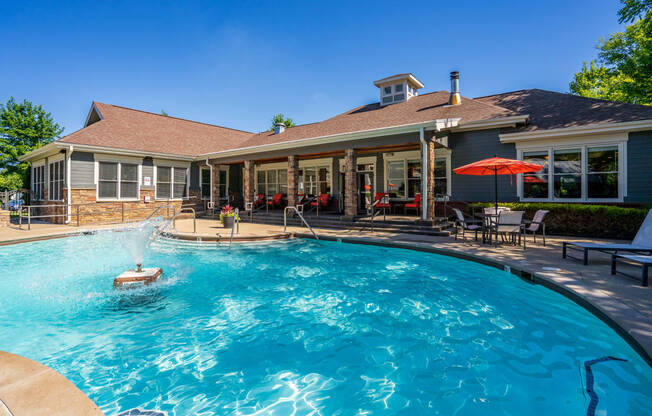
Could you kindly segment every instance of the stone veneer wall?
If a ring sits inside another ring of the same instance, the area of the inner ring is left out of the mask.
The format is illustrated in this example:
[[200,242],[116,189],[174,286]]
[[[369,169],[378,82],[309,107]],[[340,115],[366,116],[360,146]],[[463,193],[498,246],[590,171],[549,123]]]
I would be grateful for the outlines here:
[[[95,188],[88,189],[71,189],[72,204],[71,225],[77,225],[77,214],[79,213],[79,225],[118,223],[142,220],[151,214],[155,209],[168,203],[174,206],[174,209],[170,208],[170,215],[187,204],[200,203],[197,190],[191,190],[191,197],[186,200],[169,201],[165,200],[155,200],[154,189],[140,189],[140,201],[97,201]],[[63,223],[67,217],[58,217],[48,222]],[[53,208],[49,211],[60,209],[59,213],[65,212],[65,208]],[[144,202],[145,196],[150,196],[150,202]],[[39,201],[43,204],[50,204],[50,201]],[[65,206],[67,202],[63,201],[60,205]],[[163,210],[162,214],[167,215],[167,210]],[[78,210],[76,204],[80,204]],[[46,211],[49,208],[41,208]]]

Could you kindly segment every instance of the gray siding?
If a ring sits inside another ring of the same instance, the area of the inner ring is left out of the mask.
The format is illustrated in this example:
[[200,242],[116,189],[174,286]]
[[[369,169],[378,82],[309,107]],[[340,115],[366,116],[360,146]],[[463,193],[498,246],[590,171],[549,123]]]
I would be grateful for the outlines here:
[[71,156],[71,188],[76,189],[94,188],[94,158],[92,153],[82,152],[73,152]]
[[624,202],[637,203],[648,203],[652,202],[652,181],[650,178],[649,170],[652,159],[652,131],[645,131],[643,132],[635,132],[629,133],[629,137],[627,145],[627,196]]
[[[155,189],[154,178],[154,174],[153,159],[150,157],[146,157],[143,159],[141,175],[142,174],[143,185],[141,183],[141,189]],[[144,177],[151,177],[151,186],[144,186]]]
[[[486,130],[463,132],[449,135],[449,146],[452,150],[451,161],[451,169],[496,155],[500,157],[516,159],[516,150],[514,144],[501,144],[499,140],[499,130]],[[465,201],[494,201],[494,178],[490,176],[481,176],[459,175],[451,172],[451,184],[452,200]],[[517,181],[515,176],[509,175],[498,175],[498,200],[504,202],[512,202],[517,200]]]

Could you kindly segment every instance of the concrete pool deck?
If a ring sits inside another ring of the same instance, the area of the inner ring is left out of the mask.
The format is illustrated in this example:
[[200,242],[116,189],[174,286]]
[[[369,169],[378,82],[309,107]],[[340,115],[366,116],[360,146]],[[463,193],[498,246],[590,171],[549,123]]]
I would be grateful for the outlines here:
[[[615,328],[652,366],[652,287],[642,287],[640,281],[617,275],[610,275],[610,256],[600,253],[591,253],[589,266],[583,266],[579,261],[561,258],[561,241],[593,241],[598,242],[606,240],[566,237],[548,237],[546,248],[541,243],[541,239],[534,245],[530,236],[527,251],[517,246],[501,245],[497,247],[474,242],[471,236],[465,240],[448,237],[437,237],[393,232],[322,229],[314,229],[321,238],[338,239],[349,242],[390,245],[399,247],[438,252],[484,262],[500,267],[506,265],[521,275],[563,293],[590,310]],[[13,244],[31,239],[58,237],[106,227],[78,227],[59,225],[33,224],[31,232],[8,227],[0,227],[0,244]],[[192,219],[178,219],[175,232],[179,237],[189,240],[215,241],[218,233],[220,242],[228,242],[230,230],[219,226],[215,220],[197,219],[197,233],[193,233]],[[287,238],[293,235],[310,237],[308,229],[301,227],[288,227],[286,232],[279,226],[242,222],[240,226],[240,233],[234,237],[234,241],[247,241],[280,238]],[[624,264],[621,269],[629,274],[638,274],[639,269]]]
[[63,376],[51,368],[26,358],[5,352],[0,351],[0,416],[66,416],[70,415],[83,416],[104,416],[104,414],[86,395]]

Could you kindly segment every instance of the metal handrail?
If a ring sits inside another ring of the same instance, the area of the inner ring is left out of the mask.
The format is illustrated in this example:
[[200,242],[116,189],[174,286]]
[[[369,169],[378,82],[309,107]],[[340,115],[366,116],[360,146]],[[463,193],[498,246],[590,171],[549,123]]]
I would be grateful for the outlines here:
[[230,249],[232,244],[234,232],[234,229],[237,222],[237,232],[239,235],[239,210],[237,207],[234,212],[234,221],[232,225],[230,238],[229,245],[229,249]]
[[150,219],[159,211],[164,208],[172,208],[174,211],[174,207],[175,208],[173,204],[166,204],[158,207],[149,215],[147,216],[145,220],[149,220]]
[[192,212],[193,216],[193,234],[196,234],[196,213],[194,208],[190,207],[182,207],[175,213],[171,221],[172,225],[173,228],[176,229],[176,220],[177,216],[183,212]]
[[305,225],[310,231],[316,240],[320,240],[319,239],[317,235],[314,231],[313,229],[307,222],[303,216],[299,211],[296,206],[286,206],[284,209],[284,232],[286,232],[287,226],[287,211],[289,210],[293,210],[299,217]]

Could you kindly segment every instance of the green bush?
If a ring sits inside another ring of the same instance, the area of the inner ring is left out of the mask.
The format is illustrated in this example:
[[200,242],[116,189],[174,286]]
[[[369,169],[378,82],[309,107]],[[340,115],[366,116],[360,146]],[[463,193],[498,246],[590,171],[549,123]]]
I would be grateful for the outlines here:
[[[545,219],[547,234],[605,238],[632,239],[641,225],[647,214],[648,210],[643,208],[628,208],[616,206],[557,203],[499,203],[499,206],[504,206],[517,211],[525,211],[524,217],[531,220],[537,210],[550,210]],[[469,214],[474,210],[479,213],[484,207],[492,207],[494,203],[476,203],[468,205],[467,210]]]

